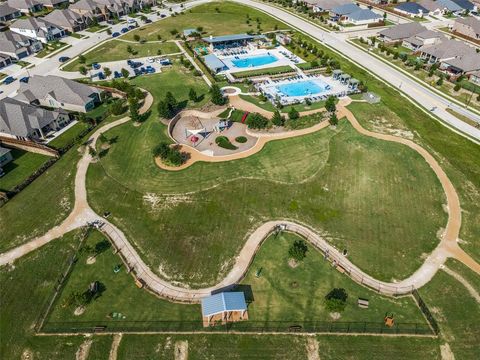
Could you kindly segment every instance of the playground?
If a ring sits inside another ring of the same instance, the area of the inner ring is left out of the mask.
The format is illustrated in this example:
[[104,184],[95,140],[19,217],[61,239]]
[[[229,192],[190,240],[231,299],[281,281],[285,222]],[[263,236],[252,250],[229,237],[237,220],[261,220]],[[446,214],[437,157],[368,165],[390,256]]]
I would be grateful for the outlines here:
[[247,134],[247,127],[244,123],[246,115],[241,118],[244,121],[236,122],[219,117],[218,112],[209,113],[205,113],[197,111],[187,111],[180,114],[179,119],[173,119],[169,125],[169,132],[174,141],[181,145],[185,145],[196,150],[206,156],[219,156],[228,155],[245,151],[254,147],[259,138]]

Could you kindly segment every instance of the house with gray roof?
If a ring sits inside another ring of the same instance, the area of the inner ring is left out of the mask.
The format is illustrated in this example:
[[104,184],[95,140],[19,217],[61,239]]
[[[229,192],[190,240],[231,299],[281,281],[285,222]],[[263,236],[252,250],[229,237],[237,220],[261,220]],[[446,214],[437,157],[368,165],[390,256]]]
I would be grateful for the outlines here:
[[201,299],[201,305],[203,322],[203,326],[207,327],[215,325],[219,323],[224,324],[230,322],[248,320],[248,315],[247,306],[243,292],[221,292]]
[[31,13],[34,13],[40,11],[44,8],[43,4],[37,0],[8,0],[7,2],[9,6],[18,10],[23,14],[28,15]]
[[75,12],[69,9],[56,9],[44,17],[43,20],[60,28],[66,31],[71,32],[75,32],[83,30],[88,27],[91,21],[88,17]]
[[355,4],[351,2],[344,4],[332,8],[329,12],[330,20],[335,21],[342,21],[346,15],[350,14],[359,10],[360,10],[360,7]]
[[426,28],[417,22],[406,23],[397,25],[383,30],[379,32],[378,39],[387,43],[400,42],[415,35],[427,30]]
[[453,24],[452,29],[453,32],[471,39],[476,41],[480,41],[480,20],[472,16],[464,18],[457,18]]
[[480,71],[480,53],[473,52],[475,53],[470,53],[447,60],[443,61],[440,66],[439,69],[444,71],[452,75],[457,77],[463,75],[469,76],[479,71]]
[[58,39],[66,35],[66,31],[59,27],[46,21],[42,18],[38,17],[28,17],[26,18],[17,20],[11,24],[10,29],[13,32],[39,41],[45,44],[53,40]]
[[37,0],[40,2],[46,7],[51,9],[58,8],[64,8],[68,7],[69,1],[70,0]]
[[384,18],[382,16],[368,9],[363,9],[356,5],[357,4],[349,3],[333,8],[329,13],[331,21],[355,25],[366,25],[379,22]]
[[69,9],[79,14],[89,18],[95,19],[98,21],[103,21],[107,19],[107,10],[105,5],[99,3],[93,0],[81,0],[71,5],[70,5]]
[[15,33],[9,30],[10,31],[0,32],[0,53],[7,55],[13,59],[18,60],[26,57],[33,53],[40,51],[44,47],[39,40],[31,39],[23,35]]
[[12,59],[9,55],[1,53],[0,54],[0,69],[1,69],[12,64]]
[[425,30],[409,38],[403,40],[402,45],[407,48],[412,49],[410,50],[416,51],[422,47],[437,44],[446,39],[446,37],[441,33],[431,30]]
[[414,2],[407,2],[400,4],[395,7],[394,10],[402,14],[406,15],[410,17],[422,17],[426,16],[430,13],[429,12],[426,8],[419,4]]
[[37,140],[44,139],[47,134],[53,131],[57,131],[67,125],[71,120],[69,114],[62,110],[47,110],[40,107],[31,105],[8,97],[0,100],[0,135],[23,140]]
[[440,63],[451,60],[458,57],[468,56],[476,53],[475,49],[465,44],[464,42],[450,39],[447,39],[439,43],[432,45],[423,47],[419,49],[421,58],[432,64],[437,62]]
[[328,12],[334,8],[343,5],[353,2],[350,0],[312,0],[309,7],[313,9],[311,10],[316,13],[324,13]]
[[204,59],[205,65],[215,74],[219,72],[227,69],[227,66],[214,54],[209,54],[204,57]]
[[43,106],[58,109],[62,109],[85,113],[94,108],[101,100],[101,94],[98,89],[66,78],[51,75],[43,76],[36,75],[29,78],[29,82],[21,84],[15,99],[30,104]]
[[21,16],[21,12],[18,9],[11,7],[8,3],[4,2],[0,4],[0,22],[6,22],[12,20]]
[[462,14],[466,10],[452,0],[435,0],[437,1],[429,0],[422,0],[418,3],[423,7],[426,8],[430,13],[435,16],[444,15],[448,13],[452,13],[458,15]]

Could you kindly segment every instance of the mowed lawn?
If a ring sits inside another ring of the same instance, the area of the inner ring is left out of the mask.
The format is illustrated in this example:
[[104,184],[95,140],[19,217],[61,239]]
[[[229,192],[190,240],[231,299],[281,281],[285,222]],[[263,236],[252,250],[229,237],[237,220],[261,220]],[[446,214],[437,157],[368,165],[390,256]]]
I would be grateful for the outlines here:
[[11,153],[14,160],[2,167],[6,175],[0,178],[0,191],[7,191],[12,190],[15,186],[19,185],[43,165],[50,157],[45,155],[23,151],[25,150],[12,149]]
[[[444,195],[435,174],[416,152],[402,145],[369,138],[358,134],[346,121],[335,131],[328,129],[307,136],[269,143],[262,152],[242,160],[211,164],[199,163],[180,172],[168,172],[157,169],[150,151],[165,134],[165,127],[153,119],[136,131],[128,124],[109,131],[106,136],[118,137],[118,142],[111,147],[109,154],[89,169],[88,184],[90,204],[100,213],[107,210],[112,212],[113,220],[133,242],[144,259],[159,273],[163,271],[174,279],[198,286],[215,283],[223,277],[233,264],[235,256],[243,245],[248,233],[267,220],[286,218],[305,223],[313,227],[339,248],[348,250],[352,261],[373,276],[384,280],[401,279],[412,273],[423,261],[423,254],[430,252],[438,244],[437,231],[446,224],[447,217],[442,208]],[[152,206],[152,196],[161,200]]]
[[[202,27],[202,35],[207,36],[211,35],[215,36],[232,34],[245,33],[251,31],[256,32],[265,32],[277,29],[288,29],[286,25],[276,20],[264,13],[236,3],[228,2],[213,2],[195,7],[182,14],[159,21],[127,33],[120,38],[133,41],[135,35],[139,35],[143,39],[148,41],[157,40],[159,35],[162,40],[173,39],[176,37],[171,32],[175,30],[182,35],[183,30]],[[247,24],[247,14],[250,19]],[[257,18],[260,22],[258,28]]]
[[[175,43],[171,42],[155,43],[146,43],[142,44],[138,43],[133,43],[117,40],[112,40],[104,43],[91,51],[84,54],[86,60],[85,64],[81,64],[78,59],[75,60],[65,66],[62,70],[69,71],[78,71],[81,66],[89,67],[93,63],[99,63],[123,60],[151,56],[156,56],[160,54],[168,54],[180,52]],[[129,46],[135,54],[129,53],[127,50]]]

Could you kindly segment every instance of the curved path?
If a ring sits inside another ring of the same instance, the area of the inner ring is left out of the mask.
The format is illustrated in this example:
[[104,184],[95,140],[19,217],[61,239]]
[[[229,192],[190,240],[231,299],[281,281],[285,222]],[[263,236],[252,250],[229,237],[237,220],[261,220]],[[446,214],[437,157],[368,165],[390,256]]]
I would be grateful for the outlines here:
[[[351,112],[344,107],[348,102],[342,101],[339,105],[339,118],[345,116],[359,133],[379,139],[403,144],[418,152],[429,164],[438,177],[446,194],[449,216],[445,231],[439,244],[416,272],[409,277],[397,283],[389,283],[376,280],[354,265],[336,249],[314,231],[306,226],[289,221],[269,221],[260,226],[251,234],[238,255],[232,269],[222,281],[214,286],[201,289],[189,289],[174,285],[156,275],[144,262],[121,230],[95,213],[89,206],[87,201],[86,176],[89,164],[93,161],[87,149],[78,164],[75,180],[75,203],[74,210],[64,222],[44,235],[22,246],[0,255],[0,265],[6,264],[60,236],[69,231],[84,225],[88,222],[98,220],[104,222],[101,230],[109,237],[131,272],[152,292],[161,297],[181,302],[199,302],[201,298],[216,290],[229,288],[238,283],[245,275],[257,250],[264,240],[282,224],[285,230],[299,234],[327,256],[339,266],[355,281],[386,295],[397,295],[410,293],[414,288],[419,288],[429,282],[448,257],[454,257],[463,262],[480,275],[480,265],[460,249],[457,242],[461,221],[460,206],[458,196],[452,184],[435,159],[423,148],[409,140],[389,135],[378,134],[362,128]],[[126,117],[106,125],[96,131],[90,138],[90,144],[94,146],[100,134],[130,120]],[[146,111],[146,107],[142,107],[142,111]],[[299,136],[298,132],[291,136]],[[322,122],[322,127],[328,126]]]

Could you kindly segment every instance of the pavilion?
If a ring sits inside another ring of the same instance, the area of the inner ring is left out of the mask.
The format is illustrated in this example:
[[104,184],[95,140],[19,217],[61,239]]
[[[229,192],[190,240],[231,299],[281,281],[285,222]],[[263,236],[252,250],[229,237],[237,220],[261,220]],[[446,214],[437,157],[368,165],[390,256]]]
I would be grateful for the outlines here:
[[248,320],[248,312],[244,294],[243,292],[222,292],[204,298],[201,300],[201,304],[203,321],[203,326],[206,327],[213,326],[217,324],[225,324],[228,322],[234,322]]

